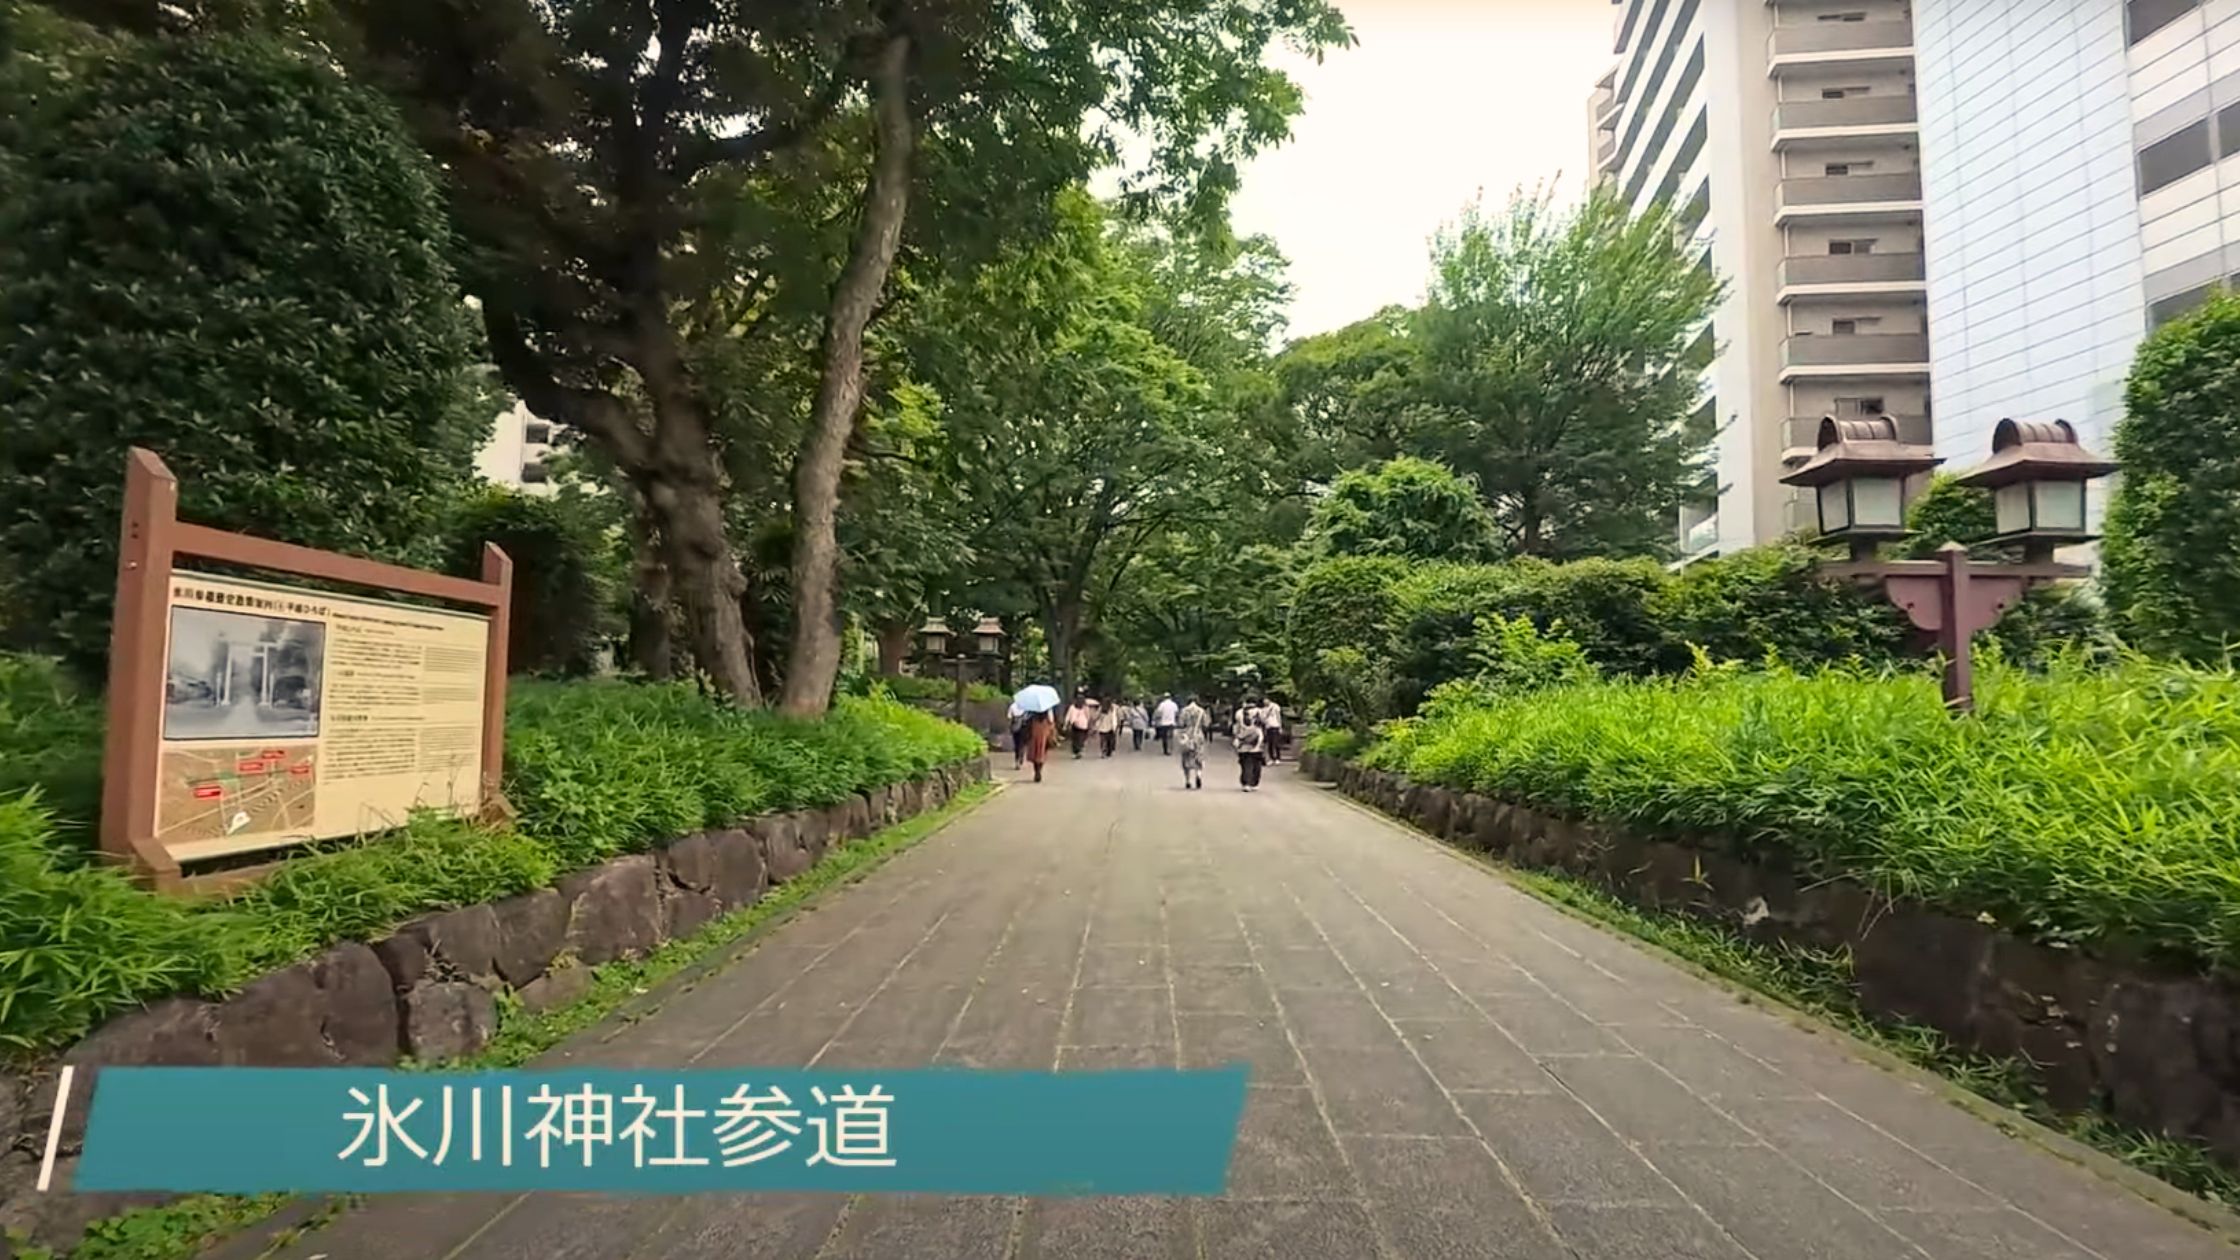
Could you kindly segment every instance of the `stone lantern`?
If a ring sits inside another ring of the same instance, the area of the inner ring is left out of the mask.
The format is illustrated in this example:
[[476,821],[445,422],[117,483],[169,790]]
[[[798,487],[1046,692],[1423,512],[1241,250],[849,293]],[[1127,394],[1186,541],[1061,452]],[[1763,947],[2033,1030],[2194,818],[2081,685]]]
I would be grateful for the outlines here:
[[2026,561],[2050,562],[2057,548],[2091,541],[2094,536],[2087,530],[2086,483],[2115,471],[2117,466],[2082,447],[2072,426],[2065,421],[2026,422],[2004,419],[1995,427],[1992,459],[1957,479],[1959,484],[1989,490],[1993,497],[1997,533],[1992,542],[2021,544]]
[[1849,544],[1853,560],[1870,559],[1877,544],[1905,537],[1905,514],[1913,496],[1913,481],[1942,462],[1928,447],[1900,442],[1895,419],[1883,417],[1847,420],[1826,417],[1820,422],[1817,453],[1801,467],[1779,479],[1786,484],[1814,489],[1822,537]]
[[[1887,484],[1873,484],[1862,496],[1859,487],[1886,478],[1905,479],[1933,468],[1939,461],[1925,448],[1897,443],[1894,422],[1886,418],[1864,421],[1822,421],[1819,454],[1783,482],[1813,486],[1820,492],[1824,535],[1850,542],[1851,559],[1822,563],[1820,573],[1880,586],[1891,603],[1905,611],[1916,628],[1934,635],[1943,660],[1943,696],[1950,712],[1972,713],[1972,638],[1992,625],[2034,585],[2089,575],[2086,568],[2053,562],[2055,547],[2089,540],[2084,513],[2085,483],[2116,469],[2078,446],[2073,429],[2064,422],[2001,422],[1995,429],[1993,458],[1958,481],[1993,490],[1999,542],[2023,544],[2026,555],[2019,564],[1974,560],[1959,542],[1946,543],[1932,560],[1879,560],[1874,555],[1877,542],[1902,537],[1905,494],[1898,494],[1894,524]],[[1865,503],[1873,519],[1862,519],[1860,504]]]

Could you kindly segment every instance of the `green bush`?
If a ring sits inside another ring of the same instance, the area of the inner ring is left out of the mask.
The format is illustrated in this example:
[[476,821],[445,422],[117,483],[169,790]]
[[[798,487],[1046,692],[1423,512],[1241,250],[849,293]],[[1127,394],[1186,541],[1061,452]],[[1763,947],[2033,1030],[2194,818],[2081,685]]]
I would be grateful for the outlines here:
[[1412,571],[1407,561],[1392,557],[1344,557],[1317,563],[1302,573],[1294,597],[1287,638],[1287,651],[1295,691],[1311,703],[1328,697],[1329,685],[1321,670],[1322,652],[1350,647],[1371,654],[1384,652],[1392,634],[1397,606],[1394,587]]
[[35,789],[70,852],[92,848],[99,809],[104,713],[100,698],[86,693],[51,658],[0,653],[0,800],[9,800]]
[[1890,895],[1976,916],[2042,942],[2145,954],[2224,969],[2240,963],[2240,837],[2230,822],[2240,810],[2240,674],[2130,659],[2105,669],[2065,659],[2038,673],[1993,660],[1977,673],[1979,717],[1958,721],[1945,712],[1933,677],[1851,668],[1805,674],[1724,667],[1677,679],[1614,679],[1496,698],[1395,724],[1364,760],[1416,778],[1667,835],[1734,845],[1746,856],[1785,851],[1811,875],[1855,877]]
[[592,672],[599,664],[599,649],[621,630],[616,593],[625,582],[618,551],[606,535],[601,518],[580,495],[541,497],[493,486],[462,505],[452,531],[451,569],[460,573],[478,573],[485,543],[497,543],[513,561],[513,598],[507,661],[511,673],[572,675]]
[[1902,612],[1890,605],[1879,591],[1821,577],[1814,568],[1826,555],[1802,544],[1760,546],[1691,565],[1664,589],[1650,611],[1669,639],[1666,667],[1684,666],[1686,649],[1699,646],[1718,659],[1757,662],[1770,657],[1795,666],[1852,660],[1880,663],[1911,655],[1912,631]]
[[474,376],[480,342],[446,260],[450,233],[433,169],[379,96],[346,80],[318,57],[255,38],[212,37],[187,40],[119,40],[88,48],[67,74],[31,57],[0,65],[0,373],[0,605],[12,644],[54,650],[90,679],[99,677],[107,648],[126,451],[133,444],[156,450],[180,479],[179,510],[196,522],[415,564],[440,558],[442,515],[471,482],[474,454],[496,413]]
[[1307,534],[1329,556],[1393,556],[1421,562],[1473,562],[1492,558],[1498,550],[1498,526],[1472,481],[1435,462],[1405,455],[1371,467],[1341,473],[1316,508]]
[[[63,832],[37,789],[0,795],[0,1059],[65,1043],[119,1009],[177,991],[220,996],[259,974],[346,938],[366,939],[417,913],[490,900],[552,883],[560,873],[684,833],[732,823],[750,813],[821,805],[975,755],[983,746],[975,733],[893,700],[843,698],[824,720],[805,722],[731,709],[686,686],[518,681],[510,691],[506,791],[519,816],[511,829],[491,830],[428,815],[368,843],[338,843],[291,862],[266,881],[227,901],[186,902],[143,893],[112,868],[82,862],[87,827]],[[89,707],[62,703],[45,727],[98,752],[98,723]],[[0,681],[38,678],[38,664],[0,657]],[[21,774],[12,748],[0,748],[0,763]],[[79,790],[89,811],[99,792]]]
[[[955,696],[955,679],[951,678],[905,675],[892,675],[871,680],[875,685],[883,686],[894,698],[906,701],[953,703]],[[966,695],[968,702],[987,702],[1008,701],[1008,695],[995,686],[980,682],[967,682]]]
[[2147,650],[2201,660],[2221,659],[2240,642],[2240,296],[2220,292],[2195,311],[2158,329],[2139,349],[2127,384],[2124,417],[2115,430],[2114,454],[2123,469],[2107,514],[2103,581],[2109,604],[2127,638]]
[[1989,552],[1984,558],[2009,558],[2012,548],[1979,549],[1979,544],[1997,533],[1995,507],[1989,491],[1960,484],[1955,477],[1938,473],[1907,509],[1906,526],[1913,533],[1893,549],[1899,558],[1916,559],[1932,558],[1938,550],[1949,542],[1958,542],[1981,554]]

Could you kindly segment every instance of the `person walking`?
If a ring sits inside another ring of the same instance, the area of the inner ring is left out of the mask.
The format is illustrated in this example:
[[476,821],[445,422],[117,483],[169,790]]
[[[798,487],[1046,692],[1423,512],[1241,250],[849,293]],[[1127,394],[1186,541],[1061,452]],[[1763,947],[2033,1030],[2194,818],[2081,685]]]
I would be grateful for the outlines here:
[[1015,755],[1015,772],[1023,768],[1026,761],[1028,729],[1034,717],[1023,710],[1015,699],[1009,707],[1007,717]]
[[1028,716],[1025,730],[1025,758],[1033,764],[1034,782],[1042,783],[1045,763],[1055,736],[1053,717],[1049,710]]
[[1116,749],[1120,718],[1118,703],[1108,700],[1098,706],[1095,730],[1099,740],[1101,757],[1108,759],[1113,756]]
[[1281,709],[1277,700],[1272,694],[1261,707],[1261,717],[1265,732],[1267,763],[1277,764],[1281,762],[1286,740]]
[[1179,715],[1178,707],[1172,694],[1167,692],[1153,709],[1152,722],[1163,756],[1174,756],[1174,737]]
[[[1163,739],[1175,743],[1179,748],[1185,789],[1190,790],[1202,789],[1203,758],[1208,735],[1209,715],[1197,702],[1195,697],[1190,697],[1187,704],[1176,714],[1175,724],[1162,732]],[[1170,696],[1165,703],[1172,703]]]
[[1139,753],[1142,751],[1149,728],[1149,715],[1145,703],[1138,701],[1130,701],[1126,711],[1126,723],[1131,737],[1132,751]]
[[1087,739],[1094,723],[1093,702],[1087,700],[1083,694],[1077,692],[1065,715],[1066,738],[1068,739],[1073,759],[1080,759]]
[[1253,700],[1248,699],[1238,711],[1232,733],[1233,745],[1240,765],[1240,786],[1247,792],[1256,791],[1260,784],[1266,756],[1266,727],[1259,708]]

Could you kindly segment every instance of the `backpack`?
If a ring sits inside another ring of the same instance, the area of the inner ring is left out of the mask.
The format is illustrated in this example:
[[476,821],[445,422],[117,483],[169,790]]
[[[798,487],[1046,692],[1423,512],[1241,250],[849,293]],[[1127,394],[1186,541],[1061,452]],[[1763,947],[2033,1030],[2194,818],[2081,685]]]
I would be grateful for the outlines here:
[[1256,753],[1262,751],[1264,746],[1264,730],[1257,722],[1244,725],[1235,734],[1235,745],[1238,753]]

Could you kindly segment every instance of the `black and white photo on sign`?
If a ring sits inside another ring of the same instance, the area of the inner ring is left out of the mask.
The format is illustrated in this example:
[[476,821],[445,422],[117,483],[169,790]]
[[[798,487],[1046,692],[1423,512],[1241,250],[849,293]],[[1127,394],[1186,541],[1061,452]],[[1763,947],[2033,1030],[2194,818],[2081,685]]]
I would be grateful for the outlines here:
[[319,734],[325,626],[318,622],[192,607],[173,608],[166,680],[164,738],[169,740],[305,737]]

